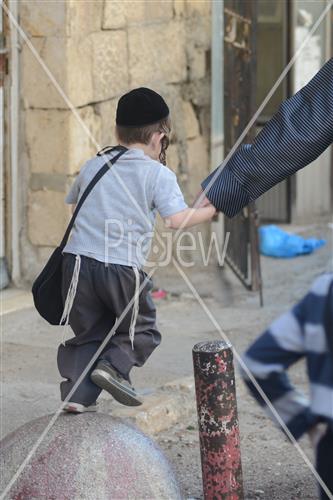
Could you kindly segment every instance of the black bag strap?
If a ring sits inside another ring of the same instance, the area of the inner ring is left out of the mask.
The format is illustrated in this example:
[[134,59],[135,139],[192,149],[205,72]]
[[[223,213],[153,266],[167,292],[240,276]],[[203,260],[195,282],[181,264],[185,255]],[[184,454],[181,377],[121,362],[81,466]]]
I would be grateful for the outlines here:
[[[119,150],[119,153],[105,163],[90,182],[80,198],[80,199],[72,216],[60,245],[61,251],[65,246],[68,240],[71,231],[74,225],[75,220],[85,200],[99,180],[108,172],[110,168],[128,149],[123,146],[117,146],[113,148],[108,148],[107,152],[110,152],[115,150]],[[102,150],[97,154],[100,156],[107,153]]]

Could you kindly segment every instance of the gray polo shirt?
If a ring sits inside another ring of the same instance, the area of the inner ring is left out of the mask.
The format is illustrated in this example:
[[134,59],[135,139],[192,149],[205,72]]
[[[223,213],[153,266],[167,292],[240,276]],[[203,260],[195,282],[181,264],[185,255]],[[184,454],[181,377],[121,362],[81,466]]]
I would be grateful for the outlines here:
[[[103,262],[139,267],[144,265],[149,253],[157,211],[163,218],[170,216],[187,208],[175,174],[167,167],[145,155],[141,149],[128,149],[95,186],[83,204],[76,219],[69,241],[65,247],[63,252],[84,255]],[[82,168],[66,198],[66,204],[76,204],[87,186],[97,172],[107,161],[106,155],[93,157]],[[118,152],[113,152],[108,154],[110,158]]]

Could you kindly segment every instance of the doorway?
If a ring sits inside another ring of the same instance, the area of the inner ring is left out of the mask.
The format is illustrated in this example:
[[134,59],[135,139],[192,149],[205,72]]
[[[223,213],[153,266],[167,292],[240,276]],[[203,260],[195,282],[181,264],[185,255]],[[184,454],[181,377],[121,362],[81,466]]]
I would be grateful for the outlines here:
[[[274,84],[289,60],[290,50],[291,11],[290,2],[257,0],[257,74],[256,103],[258,108]],[[259,211],[261,220],[267,222],[291,222],[291,198],[294,181],[292,177],[280,183],[259,198],[256,203]],[[290,75],[288,74],[271,98],[257,121],[255,133],[258,134],[264,126],[278,110],[280,103],[290,95]]]

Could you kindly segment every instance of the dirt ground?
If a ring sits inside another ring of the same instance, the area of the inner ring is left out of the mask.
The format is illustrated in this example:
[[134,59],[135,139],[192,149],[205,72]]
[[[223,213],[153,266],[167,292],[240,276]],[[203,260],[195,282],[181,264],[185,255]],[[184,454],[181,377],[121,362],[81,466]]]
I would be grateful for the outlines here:
[[[287,309],[304,295],[317,275],[332,268],[332,228],[328,219],[306,226],[288,226],[288,230],[308,236],[325,237],[328,243],[312,255],[285,260],[262,258],[262,270],[264,285],[264,307],[260,309],[258,294],[247,292],[227,267],[221,270],[213,265],[206,269],[189,269],[186,273],[220,326],[232,343],[236,352],[241,353],[274,318]],[[59,403],[59,377],[56,364],[56,351],[63,329],[47,325],[31,307],[5,315],[2,322],[2,380],[1,435],[5,434],[31,419],[55,411]],[[317,498],[316,484],[311,473],[297,451],[274,426],[248,394],[239,376],[236,365],[236,376],[245,496],[249,499],[285,500]],[[157,273],[155,285],[169,291],[169,298],[158,302],[158,317],[163,340],[161,345],[151,357],[143,368],[133,370],[132,379],[138,389],[147,393],[172,380],[192,375],[192,347],[199,341],[221,338],[215,327],[190,292],[188,286],[175,270],[169,269]],[[195,408],[193,401],[193,414],[170,429],[159,434],[156,439],[170,460],[178,476],[186,498],[202,498],[201,470]],[[300,363],[291,370],[292,380],[301,388],[307,390],[305,367]],[[300,443],[305,453],[313,460],[312,452],[306,436]]]
[[[238,391],[238,400],[244,489],[245,499],[286,500],[308,500],[317,498],[316,484],[303,460],[295,449],[261,412],[253,406],[253,402],[245,392],[246,389]],[[203,499],[201,472],[200,451],[198,442],[197,423],[196,415],[194,413],[188,421],[180,423],[168,431],[161,433],[158,437],[158,443],[172,464],[176,474],[183,489],[185,498]],[[308,456],[312,459],[312,451],[306,437],[299,443]]]
[[[258,298],[255,294],[244,292],[228,269],[210,278],[214,280],[214,286],[194,273],[192,278],[210,308],[238,352],[242,352],[247,346],[277,315],[286,310],[304,295],[315,277],[322,272],[332,270],[332,228],[327,220],[321,223],[304,226],[288,226],[287,230],[296,232],[305,236],[323,237],[327,239],[327,245],[312,255],[285,260],[261,258],[264,287],[264,308],[258,307]],[[286,500],[310,500],[318,497],[316,481],[299,453],[265,415],[255,402],[251,398],[238,374],[236,364],[236,379],[245,499]],[[189,421],[183,422],[159,436],[158,442],[172,463],[187,498],[203,499],[202,491],[201,468],[196,414]],[[304,363],[298,363],[291,371],[291,378],[296,385],[307,393],[306,373]],[[314,457],[307,436],[300,441],[301,448],[313,463]]]

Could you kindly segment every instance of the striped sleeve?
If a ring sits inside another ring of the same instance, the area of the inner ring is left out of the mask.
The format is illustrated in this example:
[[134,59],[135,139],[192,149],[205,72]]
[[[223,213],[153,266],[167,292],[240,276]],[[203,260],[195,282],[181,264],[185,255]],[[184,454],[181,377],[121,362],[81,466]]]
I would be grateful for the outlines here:
[[223,169],[219,167],[203,181],[202,186],[206,190],[206,195],[216,208],[231,218],[251,201],[256,199],[275,185],[290,176],[316,159],[333,141],[333,58],[331,58],[305,87],[281,104],[279,110],[260,132],[251,145],[247,144],[240,146]]
[[307,295],[294,307],[293,312],[301,326],[304,333],[307,363],[307,370],[309,378],[311,397],[311,411],[333,424],[333,273],[328,273],[320,276],[316,279]]
[[[304,356],[304,341],[300,326],[292,312],[288,312],[279,317],[263,335],[259,337],[243,356],[243,362],[246,368],[242,370],[243,378],[251,393],[272,419],[279,424],[275,412],[293,435],[297,439],[309,429],[314,424],[314,418],[311,412],[309,403],[305,396],[292,385],[287,375],[286,369]],[[266,403],[259,391],[264,393],[272,405]]]
[[[323,419],[333,424],[333,371],[332,354],[328,345],[333,335],[333,273],[323,275],[316,279],[308,293],[292,309],[275,320],[267,331],[262,334],[250,347],[244,355],[242,373],[245,382],[253,395],[275,421],[276,419],[271,407],[263,396],[262,392],[266,395],[275,410],[293,435],[297,439],[314,425],[319,420]],[[289,367],[302,358],[306,359],[311,395],[310,402],[291,384],[286,372]]]

